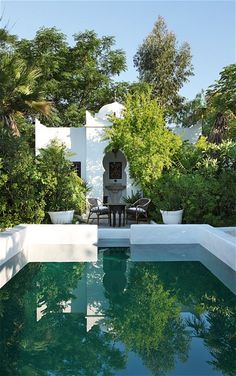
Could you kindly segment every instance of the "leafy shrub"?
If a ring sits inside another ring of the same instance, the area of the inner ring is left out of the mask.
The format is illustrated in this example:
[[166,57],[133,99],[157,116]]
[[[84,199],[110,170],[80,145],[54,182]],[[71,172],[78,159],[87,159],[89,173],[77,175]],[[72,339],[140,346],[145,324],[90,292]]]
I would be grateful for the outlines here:
[[127,196],[122,198],[125,203],[129,205],[131,205],[135,203],[135,202],[141,198],[142,198],[142,193],[139,191],[138,191],[135,193],[134,194],[132,190],[131,192],[131,196]]
[[40,179],[35,162],[33,148],[32,150],[24,135],[20,138],[12,136],[8,131],[0,127],[0,156],[1,160],[0,171],[0,185],[1,189],[0,202],[0,228],[10,227],[22,223],[40,223],[44,216],[44,194],[40,187]]
[[45,211],[77,210],[79,213],[85,209],[85,196],[86,188],[81,178],[79,178],[73,168],[72,162],[68,159],[72,154],[67,150],[65,145],[61,144],[56,140],[53,140],[47,148],[40,150],[40,154],[37,159],[38,170],[41,177],[41,188],[45,195]]
[[[154,218],[160,220],[159,209],[173,210],[180,208],[184,208],[184,223],[207,223],[215,226],[224,225],[234,225],[236,217],[236,187],[235,189],[236,173],[235,165],[236,157],[236,153],[235,144],[228,142],[220,145],[209,144],[204,146],[185,146],[179,155],[178,163],[172,171],[167,171],[154,183],[154,188],[150,194],[155,207]],[[186,156],[190,155],[191,162],[195,161],[195,163],[189,163]]]

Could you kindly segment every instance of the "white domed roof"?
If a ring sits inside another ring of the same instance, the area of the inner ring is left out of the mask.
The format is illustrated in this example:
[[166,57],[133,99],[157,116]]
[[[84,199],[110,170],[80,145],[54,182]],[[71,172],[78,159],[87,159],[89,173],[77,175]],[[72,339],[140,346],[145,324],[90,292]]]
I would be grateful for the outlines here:
[[119,118],[121,118],[122,114],[123,111],[125,107],[121,104],[115,101],[115,102],[105,105],[100,109],[96,116],[97,118],[101,119],[106,120],[108,115],[114,115]]

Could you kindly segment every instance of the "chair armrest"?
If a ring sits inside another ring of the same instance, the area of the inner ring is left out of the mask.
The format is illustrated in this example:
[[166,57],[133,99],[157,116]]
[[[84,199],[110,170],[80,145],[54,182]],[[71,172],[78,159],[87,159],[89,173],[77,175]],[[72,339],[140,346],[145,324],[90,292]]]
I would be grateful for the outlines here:
[[137,205],[136,208],[141,208],[146,211],[147,210],[146,205]]

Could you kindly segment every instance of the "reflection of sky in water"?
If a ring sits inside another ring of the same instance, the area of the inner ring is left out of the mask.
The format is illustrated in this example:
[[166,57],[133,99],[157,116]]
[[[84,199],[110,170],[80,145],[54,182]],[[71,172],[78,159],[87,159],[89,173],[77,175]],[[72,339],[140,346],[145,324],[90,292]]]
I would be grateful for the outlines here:
[[[134,249],[129,250],[125,248],[104,248],[96,262],[74,263],[30,263],[0,291],[0,351],[1,357],[0,374],[5,376],[20,375],[49,375],[53,376],[76,375],[126,375],[139,376],[151,375],[188,376],[211,376],[233,375],[236,371],[234,348],[236,315],[235,308],[236,296],[198,261],[193,261],[195,252],[183,247],[182,250],[166,247],[155,251],[156,260],[151,262],[153,250],[147,248],[146,261],[141,251],[136,248],[138,261],[132,261]],[[220,277],[222,281],[222,269],[215,259],[204,255],[203,262],[208,263],[215,274],[221,269]],[[212,362],[215,358],[218,369],[214,369]],[[165,262],[163,252],[167,253]]]

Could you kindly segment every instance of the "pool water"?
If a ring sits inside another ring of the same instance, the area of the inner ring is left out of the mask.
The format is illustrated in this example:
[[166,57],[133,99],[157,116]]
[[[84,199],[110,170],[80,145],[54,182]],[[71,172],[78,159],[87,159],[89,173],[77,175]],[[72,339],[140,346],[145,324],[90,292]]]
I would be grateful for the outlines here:
[[68,376],[127,375],[138,376],[153,375],[157,376],[166,375],[191,376],[236,375],[236,296],[205,267],[198,261],[131,261],[129,248],[101,248],[97,263],[30,263],[25,267],[0,290],[0,376]]

